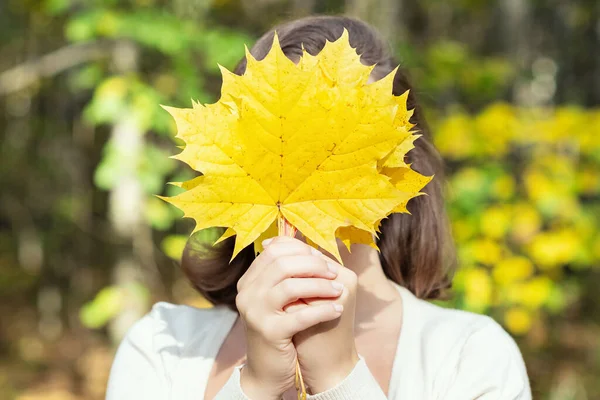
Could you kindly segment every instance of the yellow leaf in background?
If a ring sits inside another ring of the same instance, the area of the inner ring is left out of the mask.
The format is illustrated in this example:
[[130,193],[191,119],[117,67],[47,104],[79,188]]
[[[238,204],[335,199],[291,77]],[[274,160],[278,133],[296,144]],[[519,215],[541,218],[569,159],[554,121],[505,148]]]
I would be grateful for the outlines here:
[[481,229],[483,234],[493,239],[499,239],[503,237],[509,228],[511,223],[511,212],[507,207],[495,206],[496,207],[491,207],[484,211],[481,217]]
[[473,136],[473,123],[468,115],[460,113],[449,117],[436,129],[435,142],[437,147],[442,155],[449,158],[456,159],[463,159],[474,155],[475,142]]
[[512,303],[520,304],[530,309],[534,310],[539,308],[548,302],[553,289],[554,282],[547,276],[542,275],[533,278],[528,281],[514,284],[508,287],[507,299]]
[[557,109],[555,112],[554,118],[549,121],[550,122],[542,132],[546,140],[550,142],[558,142],[565,139],[572,140],[573,133],[578,131],[579,127],[585,125],[585,110],[575,107],[563,107]]
[[516,186],[515,179],[511,176],[507,174],[501,176],[494,181],[492,185],[492,192],[496,198],[503,200],[509,199],[514,195]]
[[600,126],[600,111],[596,110],[587,110],[587,117],[583,119],[583,123],[577,127],[577,137],[580,147],[579,147],[583,154],[597,154],[600,149],[600,135],[598,135],[598,130]]
[[592,253],[597,261],[598,262],[600,262],[600,236],[597,236],[593,242],[592,245],[592,250],[591,248]]
[[217,103],[206,105],[195,104],[192,109],[165,108],[175,119],[178,131],[177,137],[185,142],[185,149],[176,157],[204,175],[179,185],[187,191],[174,197],[163,199],[183,210],[184,216],[196,220],[196,230],[215,226],[228,228],[221,239],[236,235],[233,257],[249,244],[255,243],[255,249],[260,250],[259,240],[270,234],[277,218],[283,217],[311,241],[341,260],[336,241],[340,228],[353,227],[370,235],[375,233],[380,220],[393,212],[406,212],[406,203],[419,192],[430,179],[412,171],[403,160],[416,138],[409,120],[412,111],[406,109],[406,95],[392,96],[394,71],[381,80],[366,84],[373,66],[364,66],[350,43],[346,30],[339,39],[328,43],[317,56],[305,53],[296,65],[285,56],[275,35],[272,50],[259,62],[247,51],[247,69],[241,77],[222,68],[223,82],[221,99]]
[[539,231],[542,224],[542,219],[535,207],[527,203],[519,203],[513,207],[513,218],[511,222],[511,235],[517,242],[526,242],[535,234]]
[[551,269],[568,263],[574,259],[581,245],[579,233],[571,229],[561,229],[563,230],[544,232],[534,237],[531,243],[528,247],[529,253],[537,265],[542,269]]
[[463,281],[465,293],[465,302],[468,309],[479,312],[484,310],[491,304],[492,288],[491,279],[487,271],[482,268],[471,268],[464,271],[464,281]]
[[183,235],[168,235],[162,240],[161,244],[161,248],[164,254],[170,258],[174,260],[181,260],[185,246],[187,242],[188,238]]
[[[524,183],[529,197],[543,213],[555,216],[559,216],[565,218],[570,218],[576,215],[580,208],[574,192],[574,186],[575,178],[574,174],[566,176],[555,176],[552,172],[531,168],[524,173]],[[560,159],[557,159],[557,165],[560,164]]]
[[120,76],[115,76],[105,80],[98,86],[96,95],[99,97],[104,98],[120,99],[127,95],[128,90],[130,89],[130,84],[126,77]]
[[524,284],[522,295],[521,293],[522,304],[532,309],[537,309],[547,302],[551,294],[554,283],[548,276],[539,276],[530,280]]
[[480,144],[479,153],[496,157],[504,156],[508,149],[508,145],[513,138],[520,133],[518,129],[519,123],[513,107],[508,104],[498,103],[488,107],[475,117],[474,123]]
[[527,333],[530,329],[532,325],[532,317],[530,311],[521,307],[513,307],[506,311],[504,315],[504,321],[506,326],[511,333],[517,335],[521,335]]
[[454,237],[458,243],[462,243],[466,242],[475,235],[477,226],[466,219],[461,219],[455,218],[451,221],[452,225],[452,232]]
[[505,258],[495,265],[492,274],[495,281],[501,285],[506,285],[519,280],[522,280],[532,275],[534,271],[534,267],[531,261],[527,258],[519,256],[515,256],[513,257]]
[[543,172],[535,169],[531,169],[526,172],[524,178],[525,187],[527,191],[528,197],[534,201],[538,201],[543,200],[546,196],[550,196],[554,195],[556,190],[551,179]]
[[600,194],[600,172],[597,168],[587,167],[579,170],[576,177],[577,185],[582,193],[589,195],[596,194]]
[[483,264],[490,265],[496,264],[500,260],[502,256],[502,248],[496,241],[488,239],[479,239],[471,242],[469,246],[474,260]]

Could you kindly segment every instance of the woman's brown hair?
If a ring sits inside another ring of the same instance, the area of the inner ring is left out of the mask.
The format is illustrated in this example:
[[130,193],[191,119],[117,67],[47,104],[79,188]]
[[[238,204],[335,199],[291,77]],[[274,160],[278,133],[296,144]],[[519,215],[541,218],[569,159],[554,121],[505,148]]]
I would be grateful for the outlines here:
[[[412,215],[404,214],[393,214],[382,221],[381,232],[377,241],[380,251],[380,261],[387,277],[408,289],[419,298],[430,299],[439,298],[450,285],[450,276],[455,265],[454,248],[444,207],[443,194],[443,163],[439,154],[432,144],[430,132],[414,92],[403,69],[399,68],[393,80],[393,95],[400,95],[409,89],[408,107],[415,110],[411,122],[415,124],[422,137],[415,142],[415,148],[408,153],[407,162],[412,163],[412,168],[425,175],[436,175],[423,191],[429,195],[417,197],[409,201],[408,208]],[[285,23],[264,34],[249,51],[257,59],[263,59],[271,48],[275,29],[277,32],[281,47],[286,56],[297,63],[302,54],[302,45],[308,53],[315,55],[324,47],[326,40],[333,41],[340,37],[344,28],[349,32],[350,43],[360,55],[363,63],[376,66],[371,74],[376,79],[383,78],[398,65],[390,54],[388,45],[371,26],[359,20],[341,16],[319,16],[305,18]],[[182,269],[195,288],[214,305],[223,304],[235,309],[236,283],[253,261],[255,256],[252,244],[243,250],[229,263],[234,247],[234,236],[213,247],[193,239],[188,241],[182,259]],[[246,61],[244,57],[233,71],[239,75],[245,73]]]

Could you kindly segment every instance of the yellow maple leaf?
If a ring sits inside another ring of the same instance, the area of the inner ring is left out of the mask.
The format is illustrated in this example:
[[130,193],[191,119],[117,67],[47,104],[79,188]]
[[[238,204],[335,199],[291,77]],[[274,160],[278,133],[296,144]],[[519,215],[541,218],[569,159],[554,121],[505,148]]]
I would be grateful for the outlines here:
[[285,56],[275,35],[272,48],[263,60],[257,61],[246,48],[247,67],[244,75],[238,76],[222,68],[223,82],[220,101],[203,106],[194,102],[192,109],[164,108],[174,117],[177,127],[177,137],[185,142],[185,149],[176,157],[204,175],[178,185],[187,190],[176,196],[163,199],[182,209],[184,216],[195,219],[197,230],[215,226],[228,228],[219,240],[236,235],[233,257],[245,247],[273,232],[274,222],[278,217],[284,218],[313,242],[341,260],[336,243],[336,235],[344,234],[338,228],[351,227],[373,235],[382,219],[392,212],[406,212],[406,203],[431,179],[414,172],[404,161],[404,155],[410,150],[415,139],[409,119],[412,112],[406,109],[406,95],[392,96],[394,71],[384,78],[373,83],[366,83],[374,66],[365,66],[349,43],[347,30],[337,41],[327,43],[316,57],[305,52],[297,65]]

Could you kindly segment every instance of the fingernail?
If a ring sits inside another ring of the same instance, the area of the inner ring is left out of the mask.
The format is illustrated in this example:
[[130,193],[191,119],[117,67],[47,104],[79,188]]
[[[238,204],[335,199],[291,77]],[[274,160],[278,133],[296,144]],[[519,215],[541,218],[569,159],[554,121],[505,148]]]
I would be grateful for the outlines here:
[[343,291],[344,285],[336,281],[331,281],[331,284],[335,290],[339,292]]
[[331,262],[327,262],[327,267],[329,271],[335,274],[337,274],[339,269],[338,265]]
[[320,251],[312,247],[311,248],[311,254],[312,254],[316,256],[320,256],[323,254]]
[[262,241],[262,246],[265,247],[271,243],[273,239],[274,238],[269,238]]
[[341,313],[343,310],[343,305],[334,303],[333,306],[334,310],[339,313]]

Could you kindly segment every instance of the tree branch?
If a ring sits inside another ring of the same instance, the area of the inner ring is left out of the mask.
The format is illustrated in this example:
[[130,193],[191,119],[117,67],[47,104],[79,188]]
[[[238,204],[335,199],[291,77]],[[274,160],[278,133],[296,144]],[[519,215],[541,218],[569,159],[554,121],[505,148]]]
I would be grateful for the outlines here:
[[115,46],[115,41],[98,41],[93,42],[69,45],[52,52],[35,60],[29,61],[8,70],[4,72],[0,73],[0,96],[9,94],[23,89],[33,84],[43,78],[51,77],[78,65],[106,57],[110,55]]

